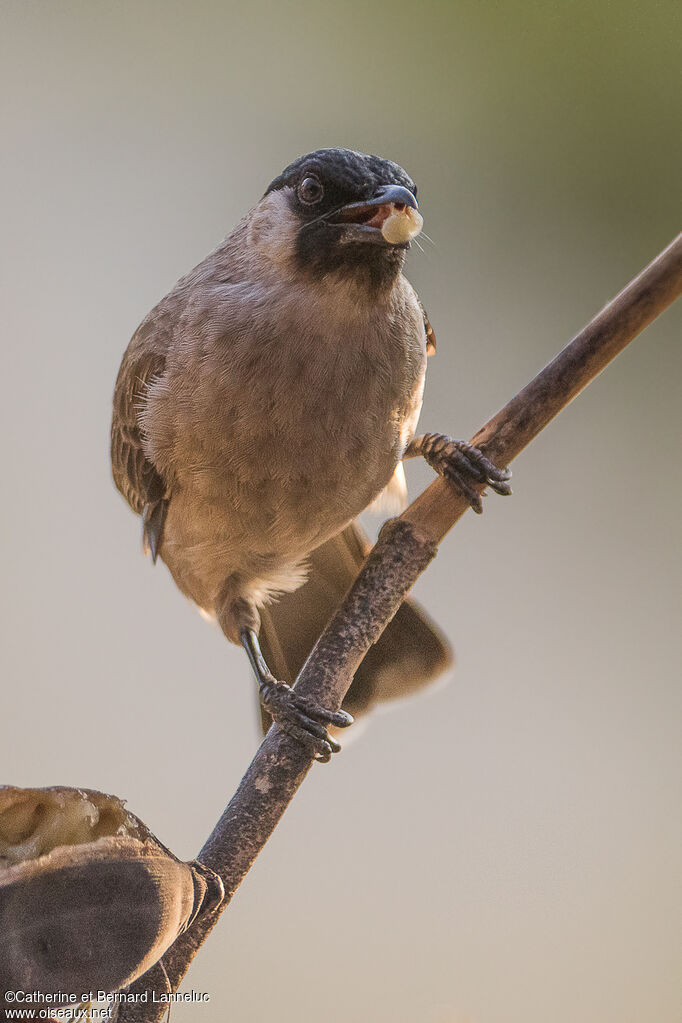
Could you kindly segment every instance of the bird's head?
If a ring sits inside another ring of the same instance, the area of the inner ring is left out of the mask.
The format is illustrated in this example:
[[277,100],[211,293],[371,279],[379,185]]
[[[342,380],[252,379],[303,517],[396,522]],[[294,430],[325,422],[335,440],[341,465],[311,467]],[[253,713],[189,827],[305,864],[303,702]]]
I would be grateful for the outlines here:
[[406,251],[411,241],[421,231],[422,219],[418,211],[415,184],[400,166],[388,160],[346,149],[320,149],[294,161],[270,184],[263,198],[276,200],[273,214],[286,220],[293,251],[291,255],[298,270],[317,278],[334,273],[355,278],[373,288],[390,287],[402,268]]

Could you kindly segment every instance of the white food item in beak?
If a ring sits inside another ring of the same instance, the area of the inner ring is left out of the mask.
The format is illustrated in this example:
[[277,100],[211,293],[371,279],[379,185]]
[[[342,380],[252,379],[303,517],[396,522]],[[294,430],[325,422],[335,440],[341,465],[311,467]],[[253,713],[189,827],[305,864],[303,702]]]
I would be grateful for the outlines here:
[[419,212],[411,207],[405,206],[402,210],[394,209],[382,224],[381,231],[385,240],[392,244],[403,244],[409,242],[421,232],[423,225],[423,219]]

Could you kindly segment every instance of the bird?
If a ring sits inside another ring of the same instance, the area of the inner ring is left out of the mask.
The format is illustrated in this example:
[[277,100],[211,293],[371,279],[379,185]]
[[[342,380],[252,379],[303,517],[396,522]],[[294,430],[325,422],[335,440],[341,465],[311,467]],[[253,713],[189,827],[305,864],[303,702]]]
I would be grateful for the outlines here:
[[111,455],[114,484],[141,519],[144,552],[164,562],[179,590],[219,625],[227,639],[245,649],[257,681],[264,728],[273,721],[315,759],[326,763],[339,750],[338,731],[376,703],[411,692],[442,673],[451,664],[451,648],[428,614],[408,598],[358,670],[341,710],[328,709],[296,693],[292,684],[309,651],[362,565],[370,546],[357,517],[377,503],[405,506],[404,459],[421,456],[480,512],[482,484],[502,495],[510,494],[509,469],[497,467],[476,448],[443,434],[416,434],[428,356],[435,351],[435,335],[421,301],[403,272],[407,251],[423,225],[415,183],[401,166],[387,159],[344,148],[324,148],[295,159],[272,181],[259,201],[213,251],[177,282],[138,326],[122,358],[113,396]]

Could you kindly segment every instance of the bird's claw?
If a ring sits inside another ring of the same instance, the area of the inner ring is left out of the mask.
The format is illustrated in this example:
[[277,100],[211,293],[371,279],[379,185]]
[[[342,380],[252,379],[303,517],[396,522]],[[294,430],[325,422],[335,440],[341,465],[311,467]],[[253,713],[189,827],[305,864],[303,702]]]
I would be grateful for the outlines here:
[[316,759],[321,762],[328,762],[332,754],[340,751],[341,746],[328,732],[326,726],[346,727],[353,723],[353,717],[345,711],[331,711],[322,707],[307,697],[297,694],[291,686],[273,679],[260,683],[260,698],[263,705],[282,731],[299,743]]
[[426,457],[429,464],[466,498],[474,511],[478,514],[482,513],[482,496],[475,487],[484,483],[501,496],[511,495],[512,491],[508,481],[512,474],[510,469],[497,467],[477,448],[465,442],[455,440],[443,435],[439,442],[435,443]]

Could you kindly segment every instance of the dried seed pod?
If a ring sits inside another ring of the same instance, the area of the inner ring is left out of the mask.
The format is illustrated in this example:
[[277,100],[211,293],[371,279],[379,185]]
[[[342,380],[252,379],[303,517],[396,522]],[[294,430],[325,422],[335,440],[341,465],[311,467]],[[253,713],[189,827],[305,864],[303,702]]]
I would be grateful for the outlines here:
[[38,992],[60,995],[50,1005],[68,1004],[70,995],[79,1000],[89,992],[119,990],[147,971],[200,913],[214,909],[223,899],[223,886],[216,874],[196,862],[186,864],[172,855],[118,798],[93,791],[67,788],[25,789],[0,786],[0,997],[7,991]]

